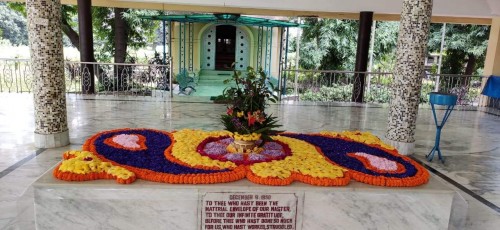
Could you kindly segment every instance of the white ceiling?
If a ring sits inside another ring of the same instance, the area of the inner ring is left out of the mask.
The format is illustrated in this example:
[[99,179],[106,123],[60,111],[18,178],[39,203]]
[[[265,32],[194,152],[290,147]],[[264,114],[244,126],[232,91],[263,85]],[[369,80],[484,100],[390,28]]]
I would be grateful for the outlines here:
[[[188,5],[210,6],[244,8],[264,9],[285,10],[301,11],[324,12],[335,12],[358,13],[361,11],[372,11],[376,13],[400,14],[403,0],[113,0],[116,1],[142,2],[149,2],[173,4]],[[470,17],[481,18],[485,18],[500,17],[500,0],[434,0],[433,15],[438,16]]]
[[493,15],[498,16],[500,16],[500,0],[487,0],[487,2],[489,5]]

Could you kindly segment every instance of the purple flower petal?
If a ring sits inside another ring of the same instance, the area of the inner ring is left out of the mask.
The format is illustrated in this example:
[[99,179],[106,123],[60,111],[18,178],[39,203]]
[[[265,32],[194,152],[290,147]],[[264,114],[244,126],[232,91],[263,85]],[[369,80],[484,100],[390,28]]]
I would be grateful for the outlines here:
[[256,153],[252,153],[250,154],[249,155],[248,159],[252,161],[263,161],[267,159],[268,158],[263,155]]
[[[269,161],[274,160],[280,160],[289,154],[285,151],[285,147],[282,143],[278,142],[266,142],[259,151],[247,153],[229,153],[227,148],[232,142],[233,144],[234,139],[229,137],[220,137],[218,138],[211,138],[206,141],[200,146],[201,148],[200,153],[213,159],[233,162],[237,164],[243,164],[248,165],[256,163]],[[245,154],[249,154],[246,158]]]
[[283,156],[285,155],[284,151],[280,150],[265,149],[265,150],[260,153],[260,154],[270,156],[271,158],[275,158],[278,157]]
[[283,150],[283,147],[279,144],[276,142],[269,142],[265,143],[263,147],[265,148],[263,149],[278,150]]
[[234,161],[243,161],[244,159],[244,154],[240,153],[229,153],[225,155],[225,157],[227,160]]
[[227,145],[231,144],[234,140],[233,138],[226,138],[222,139],[218,142],[221,144],[223,144],[227,146]]

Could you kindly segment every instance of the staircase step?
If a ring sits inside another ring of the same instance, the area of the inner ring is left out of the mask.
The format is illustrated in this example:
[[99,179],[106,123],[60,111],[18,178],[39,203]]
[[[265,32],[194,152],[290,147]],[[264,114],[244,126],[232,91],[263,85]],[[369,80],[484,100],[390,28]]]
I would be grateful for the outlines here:
[[214,86],[227,87],[234,86],[234,84],[225,84],[221,82],[198,82],[197,87],[200,86]]
[[[232,76],[234,73],[234,71],[230,71],[212,70],[202,70],[198,73],[201,75],[208,75],[225,76]],[[248,71],[240,71],[242,74],[243,75]]]
[[233,71],[228,71],[212,70],[202,70],[201,69],[200,76],[205,75],[223,76],[227,76],[229,77],[233,75]]
[[221,82],[227,79],[231,79],[230,77],[226,76],[217,76],[205,75],[201,75],[200,77],[199,75],[199,80],[212,80],[221,81]]
[[235,86],[234,81],[227,84],[223,84],[225,80],[232,79],[232,75],[234,74],[234,71],[230,71],[208,70],[201,70],[199,74],[198,81],[196,87],[196,92],[192,93],[191,96],[216,96],[221,95],[224,89],[228,87]]

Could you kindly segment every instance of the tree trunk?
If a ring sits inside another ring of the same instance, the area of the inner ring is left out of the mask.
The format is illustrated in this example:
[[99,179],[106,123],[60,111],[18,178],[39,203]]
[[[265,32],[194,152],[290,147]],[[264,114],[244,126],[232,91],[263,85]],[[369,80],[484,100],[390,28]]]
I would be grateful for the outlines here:
[[[114,22],[114,47],[115,51],[114,56],[114,63],[125,63],[126,59],[127,47],[127,40],[128,36],[127,31],[127,23],[121,14],[128,9],[120,8],[115,8],[114,11],[115,15]],[[128,90],[127,81],[127,75],[128,70],[122,66],[115,66],[114,71],[115,69],[115,75],[117,78],[115,88],[117,90]]]
[[80,50],[79,41],[79,34],[74,30],[73,29],[66,20],[65,21],[63,17],[62,24],[62,30],[64,33],[69,39],[72,45],[79,50]]
[[[77,0],[78,16],[78,28],[80,41],[79,45],[80,57],[80,62],[92,62],[94,57],[93,39],[92,24],[92,15],[91,10],[92,6],[91,1],[83,0]],[[95,65],[86,63],[81,65],[82,77],[82,94],[94,94],[96,89],[95,84]]]
[[[69,39],[72,45],[79,51],[80,51],[79,40],[79,34],[74,30],[73,29],[66,20],[65,21],[63,17],[62,24],[62,30],[64,33]],[[92,55],[92,62],[97,62],[94,55]]]
[[122,18],[122,13],[126,11],[128,9],[120,8],[115,8],[114,10],[115,14],[115,18],[114,21],[115,25],[114,42],[115,49],[114,60],[115,63],[124,63],[126,58],[127,46],[127,23],[123,17]]
[[[63,17],[61,27],[62,25],[62,30],[64,33],[69,39],[72,45],[79,51],[80,51],[79,39],[80,37],[78,33],[70,26],[67,20]],[[98,73],[94,73],[97,75],[99,83],[100,82],[104,82],[104,78],[108,78],[106,71],[99,65],[95,65],[98,69]],[[91,62],[97,62],[94,55],[92,53]],[[74,70],[71,70],[72,78],[74,78],[75,72]]]
[[468,59],[467,64],[464,75],[472,75],[474,71],[476,64],[477,58],[472,54],[468,54]]
[[[473,75],[475,68],[477,60],[477,58],[472,54],[468,54],[468,59],[467,64],[464,75]],[[467,86],[470,84],[470,77],[465,77],[467,78],[464,78],[462,83],[461,85],[466,87]]]

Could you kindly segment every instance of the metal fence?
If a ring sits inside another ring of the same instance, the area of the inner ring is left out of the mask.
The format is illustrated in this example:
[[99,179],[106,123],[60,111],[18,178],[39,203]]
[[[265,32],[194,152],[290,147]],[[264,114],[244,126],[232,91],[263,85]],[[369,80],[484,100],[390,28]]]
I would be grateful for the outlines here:
[[[66,89],[66,93],[81,93],[92,92],[99,94],[145,96],[172,96],[172,69],[170,65],[77,62],[66,61],[64,65]],[[359,95],[362,90],[353,90],[356,79],[365,79],[363,101],[373,103],[388,103],[390,99],[391,87],[394,78],[393,73],[371,72],[335,71],[313,70],[283,70],[282,79],[280,86],[282,90],[282,100],[322,101],[339,102],[351,102],[354,94]],[[436,91],[457,94],[459,105],[477,106],[485,103],[480,100],[487,100],[480,95],[482,76],[472,76],[443,74],[439,75],[431,74],[423,74],[420,98],[420,103],[428,103],[428,93]],[[28,59],[0,59],[0,92],[21,93],[33,91],[33,76]],[[500,107],[495,99],[492,104],[496,107]],[[359,74],[367,77],[357,78]]]
[[454,94],[458,96],[457,104],[467,106],[479,106],[485,98],[481,96],[481,86],[482,82],[485,77],[481,76],[467,75],[441,74],[440,75],[434,74],[425,74],[423,79],[422,86],[422,95],[425,93],[426,96],[429,92],[441,92]]
[[[282,76],[283,76],[282,91],[284,94],[282,100],[322,101],[351,102],[354,94],[361,94],[360,90],[355,90],[354,85],[358,75],[365,76],[363,101],[374,103],[388,103],[390,99],[391,85],[395,76],[391,73],[339,71],[307,70],[284,70]],[[456,94],[458,97],[458,105],[464,105],[477,106],[481,103],[482,97],[480,96],[482,76],[472,76],[443,74],[439,75],[433,74],[423,74],[422,79],[422,87],[420,95],[420,103],[428,103],[428,93],[437,91]]]
[[[152,92],[168,91],[172,88],[170,76],[170,69],[168,65],[133,64],[111,63],[72,62],[67,61],[65,64],[66,88],[67,92],[71,93],[94,92],[98,94],[110,94],[114,95],[118,94],[140,96],[147,96],[156,95]],[[94,83],[92,85],[91,77],[93,77]]]
[[29,59],[0,59],[0,92],[19,93],[28,92],[32,92],[33,88],[33,79],[31,71],[30,63]]
[[[169,65],[144,64],[107,63],[77,62],[67,61],[64,63],[65,75],[65,85],[67,93],[88,93],[120,95],[147,96],[161,96],[172,95],[172,90],[171,69]],[[19,93],[31,93],[33,90],[33,76],[28,59],[0,59],[0,92]]]

